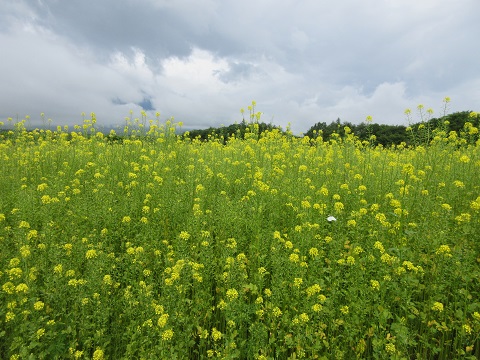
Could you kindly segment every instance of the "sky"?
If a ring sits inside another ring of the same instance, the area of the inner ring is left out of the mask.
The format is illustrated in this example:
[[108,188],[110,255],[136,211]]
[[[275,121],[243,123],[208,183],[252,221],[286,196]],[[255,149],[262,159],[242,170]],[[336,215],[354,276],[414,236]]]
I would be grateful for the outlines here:
[[[480,111],[480,49],[478,45],[480,0],[336,0],[84,0],[0,0],[0,121],[30,117],[29,125],[42,126],[41,112],[54,125],[82,124],[84,112],[87,118],[94,111],[99,127],[124,126],[126,117],[139,117],[143,108],[149,119],[155,119],[157,111],[161,122],[172,117],[186,129],[199,129],[242,122],[241,108],[246,109],[254,100],[262,121],[286,128],[289,124],[294,134],[301,134],[318,122],[342,121],[357,124],[372,116],[374,123],[408,125],[404,112],[408,108],[415,110],[418,104],[433,109],[435,117],[458,111]],[[444,97],[452,99],[445,110]],[[414,110],[412,120],[421,121]]]

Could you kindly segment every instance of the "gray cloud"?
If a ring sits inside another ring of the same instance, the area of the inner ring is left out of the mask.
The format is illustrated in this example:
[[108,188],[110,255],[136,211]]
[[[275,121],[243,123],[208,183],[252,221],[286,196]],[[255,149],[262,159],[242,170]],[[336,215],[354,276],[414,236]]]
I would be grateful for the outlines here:
[[480,26],[475,17],[480,11],[478,0],[461,0],[454,4],[446,0],[401,1],[393,0],[387,2],[350,0],[335,4],[325,1],[258,1],[181,0],[69,1],[47,0],[37,1],[5,0],[0,5],[0,46],[3,58],[0,67],[0,117],[31,114],[33,123],[42,111],[57,123],[79,123],[81,112],[96,112],[99,123],[121,123],[130,110],[160,111],[163,117],[173,116],[190,127],[211,126],[242,120],[238,110],[256,100],[265,120],[284,126],[291,121],[293,130],[301,133],[318,121],[332,121],[339,118],[358,123],[371,114],[375,121],[386,123],[404,123],[403,110],[421,103],[440,111],[444,96],[452,97],[451,111],[477,110],[480,78],[476,61],[480,50],[475,45]]

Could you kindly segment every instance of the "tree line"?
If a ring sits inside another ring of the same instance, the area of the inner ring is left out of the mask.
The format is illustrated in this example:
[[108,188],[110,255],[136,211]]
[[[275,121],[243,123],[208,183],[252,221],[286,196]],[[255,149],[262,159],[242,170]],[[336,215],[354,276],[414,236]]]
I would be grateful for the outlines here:
[[[228,126],[214,127],[210,127],[206,129],[198,129],[186,131],[182,134],[183,138],[196,139],[203,141],[207,141],[213,139],[219,140],[225,144],[229,138],[236,137],[234,138],[244,139],[246,133],[252,133],[253,131],[259,135],[266,131],[270,131],[277,129],[283,132],[282,128],[275,125],[262,122],[248,123],[245,120],[240,123],[232,124]],[[252,125],[256,125],[255,130]]]
[[[359,139],[368,141],[375,145],[389,146],[404,143],[408,145],[412,143],[412,133],[419,132],[420,129],[428,129],[421,132],[433,137],[433,130],[438,129],[445,130],[447,135],[450,131],[454,131],[459,134],[464,127],[465,123],[469,122],[476,127],[480,127],[480,115],[476,114],[473,117],[471,111],[464,111],[454,113],[438,118],[432,118],[428,120],[412,124],[408,126],[400,125],[392,125],[363,122],[359,124],[354,124],[350,122],[342,122],[339,118],[329,124],[325,122],[317,122],[312,126],[303,134],[313,139],[321,137],[323,141],[328,141],[333,134],[337,134],[341,137],[345,136],[345,128],[348,127],[352,133],[356,135]],[[195,139],[206,141],[213,139],[219,140],[224,143],[233,136],[243,139],[246,133],[251,132],[251,123],[243,122],[227,126],[187,131],[182,134],[183,138]],[[259,137],[263,131],[278,129],[285,133],[280,127],[262,122],[257,122]]]
[[462,112],[457,112],[438,118],[432,118],[428,120],[412,124],[408,126],[400,125],[392,125],[363,122],[359,124],[353,124],[349,122],[343,122],[339,119],[327,125],[325,122],[319,122],[313,125],[304,135],[314,138],[321,136],[324,141],[330,139],[331,135],[335,133],[343,137],[345,134],[345,127],[347,127],[361,140],[369,140],[374,139],[373,144],[386,146],[395,145],[402,143],[411,144],[412,140],[411,133],[418,133],[420,129],[428,129],[423,133],[429,133],[432,138],[434,129],[440,129],[446,131],[447,135],[450,131],[454,131],[458,133],[464,128],[465,123],[469,122],[477,128],[480,124],[480,116],[469,111]]
[[[303,135],[313,139],[329,140],[334,133],[343,138],[347,132],[352,133],[361,141],[367,141],[374,145],[390,146],[404,143],[408,145],[416,145],[414,134],[422,134],[422,144],[427,143],[432,140],[436,130],[443,130],[447,136],[452,131],[459,135],[464,129],[466,123],[470,123],[473,127],[480,128],[480,114],[469,111],[463,111],[454,113],[438,118],[433,118],[406,126],[402,125],[392,125],[363,122],[359,124],[354,124],[350,122],[344,122],[339,119],[328,124],[324,122],[318,122],[311,126]],[[244,121],[226,126],[189,130],[178,134],[184,139],[196,139],[202,141],[208,141],[212,140],[219,141],[224,144],[233,137],[244,140],[246,134],[253,134],[259,137],[266,131],[271,131],[275,129],[286,135],[293,136],[288,128],[286,132],[279,126],[262,122],[252,116],[249,122]],[[111,142],[123,142],[123,139],[135,134],[141,137],[139,130],[130,134],[110,134],[105,137]],[[0,138],[15,137],[15,131],[0,128]],[[477,139],[479,135],[477,133],[473,136]],[[86,132],[86,136],[93,135]]]

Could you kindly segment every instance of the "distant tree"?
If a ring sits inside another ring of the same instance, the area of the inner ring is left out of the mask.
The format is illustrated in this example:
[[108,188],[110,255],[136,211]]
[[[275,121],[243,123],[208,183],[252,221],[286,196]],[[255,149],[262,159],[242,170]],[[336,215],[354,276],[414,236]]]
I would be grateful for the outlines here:
[[[342,138],[344,135],[344,129],[347,125],[355,135],[361,140],[369,140],[371,134],[375,136],[374,144],[386,146],[397,145],[403,142],[407,144],[412,144],[412,139],[407,131],[407,127],[403,125],[369,124],[363,122],[357,125],[347,122],[342,122],[339,118],[327,125],[325,122],[317,122],[304,134],[312,138],[317,138],[321,136],[323,141],[327,141],[333,133],[338,133]],[[471,111],[464,111],[455,113],[439,118],[433,118],[427,121],[409,125],[414,132],[418,132],[419,126],[422,125],[429,128],[429,138],[427,142],[433,138],[433,129],[441,128],[447,131],[454,131],[460,134],[466,122],[470,122],[474,127],[480,127],[480,116],[471,117]]]
[[[230,138],[234,137],[244,139],[247,132],[249,132],[253,124],[249,124],[244,121],[242,122],[216,128],[210,127],[208,129],[198,130],[192,130],[184,132],[182,135],[185,138],[194,139],[198,139],[203,141],[207,141],[213,139],[220,139],[225,144]],[[270,131],[274,129],[278,129],[282,131],[281,127],[272,124],[268,124],[261,122],[255,124],[258,125],[258,137],[265,131]]]

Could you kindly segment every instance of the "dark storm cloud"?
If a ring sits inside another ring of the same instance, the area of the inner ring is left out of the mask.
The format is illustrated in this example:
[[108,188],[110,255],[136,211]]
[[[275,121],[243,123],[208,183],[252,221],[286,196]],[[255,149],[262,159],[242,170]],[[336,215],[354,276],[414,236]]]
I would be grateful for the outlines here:
[[100,53],[108,53],[113,49],[125,51],[132,47],[136,47],[147,50],[154,56],[187,55],[190,50],[189,36],[190,30],[175,13],[168,9],[156,9],[147,2],[137,1],[114,1],[110,0],[96,1],[84,1],[73,0],[69,1],[47,1],[37,2],[35,8],[39,15],[40,19],[46,19],[51,30],[69,38],[73,42],[81,44],[87,44],[95,48]]
[[222,81],[227,83],[232,82],[244,80],[250,78],[252,75],[262,73],[254,64],[243,62],[229,62],[229,70],[222,72],[218,72],[218,76]]

